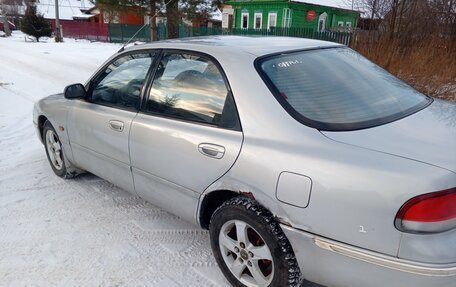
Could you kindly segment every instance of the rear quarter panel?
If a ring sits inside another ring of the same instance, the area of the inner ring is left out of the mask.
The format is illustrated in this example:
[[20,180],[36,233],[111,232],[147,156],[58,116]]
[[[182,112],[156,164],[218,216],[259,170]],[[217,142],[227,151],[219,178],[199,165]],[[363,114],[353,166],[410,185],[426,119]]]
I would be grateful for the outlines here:
[[[219,58],[231,85],[238,110],[244,134],[243,148],[237,161],[230,171],[206,190],[205,194],[215,190],[230,189],[235,191],[252,193],[255,198],[274,213],[280,220],[294,227],[331,239],[397,257],[402,234],[394,226],[395,215],[401,206],[409,199],[419,194],[440,190],[455,186],[456,180],[453,173],[437,167],[387,154],[336,142],[326,137],[317,130],[303,125],[294,120],[280,105],[271,93],[256,71],[253,64],[256,56],[245,56],[232,59],[225,56]],[[279,175],[284,171],[304,175],[312,179],[312,188],[308,207],[302,208],[278,201],[276,197],[276,188]]]

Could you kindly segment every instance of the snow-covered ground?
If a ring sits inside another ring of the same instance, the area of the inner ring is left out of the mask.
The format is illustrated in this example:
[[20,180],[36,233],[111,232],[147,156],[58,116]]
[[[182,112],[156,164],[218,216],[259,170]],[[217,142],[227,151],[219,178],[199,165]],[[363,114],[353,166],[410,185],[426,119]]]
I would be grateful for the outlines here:
[[50,40],[44,43],[25,42],[22,34],[15,32],[11,38],[0,38],[0,286],[225,286],[229,285],[219,270],[211,253],[208,233],[92,175],[84,175],[72,180],[63,180],[54,175],[47,161],[44,149],[36,136],[32,122],[32,108],[35,101],[52,93],[62,92],[66,85],[78,82],[84,82],[101,63],[121,47],[117,45],[66,39],[65,43],[57,44]]

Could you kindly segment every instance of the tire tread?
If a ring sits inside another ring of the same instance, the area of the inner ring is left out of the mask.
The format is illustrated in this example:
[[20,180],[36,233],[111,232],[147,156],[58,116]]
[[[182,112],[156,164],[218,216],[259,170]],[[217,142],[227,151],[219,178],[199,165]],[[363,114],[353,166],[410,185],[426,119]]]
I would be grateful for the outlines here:
[[270,231],[285,255],[286,264],[288,267],[288,286],[293,287],[301,286],[303,280],[299,266],[292,247],[286,236],[283,232],[279,224],[275,219],[271,212],[257,202],[244,196],[239,196],[228,200],[216,209],[211,219],[210,225],[212,224],[212,220],[216,217],[218,213],[223,212],[224,209],[228,207],[243,207],[248,212],[253,214],[251,215],[256,215]]

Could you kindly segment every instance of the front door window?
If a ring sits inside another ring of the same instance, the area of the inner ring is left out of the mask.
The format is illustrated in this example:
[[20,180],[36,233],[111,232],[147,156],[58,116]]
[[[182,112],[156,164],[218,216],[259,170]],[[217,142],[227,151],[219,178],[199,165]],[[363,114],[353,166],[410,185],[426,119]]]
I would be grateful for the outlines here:
[[92,81],[89,96],[89,100],[94,103],[115,107],[127,109],[139,109],[140,96],[146,75],[151,65],[154,55],[151,53],[139,53],[137,54],[129,54],[119,58],[110,63],[108,67],[97,77]]

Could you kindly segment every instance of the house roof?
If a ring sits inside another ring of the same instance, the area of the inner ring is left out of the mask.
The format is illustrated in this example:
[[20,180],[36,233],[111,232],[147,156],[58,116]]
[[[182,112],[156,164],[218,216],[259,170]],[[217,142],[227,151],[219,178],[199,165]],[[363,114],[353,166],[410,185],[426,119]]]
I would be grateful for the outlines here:
[[85,20],[89,19],[93,17],[95,17],[95,15],[93,14],[76,14],[78,15],[73,15],[72,18],[75,19]]
[[321,6],[334,8],[340,10],[351,12],[359,13],[358,11],[354,10],[347,6],[342,4],[344,2],[339,2],[336,0],[290,0],[290,2],[300,3],[307,4],[317,5]]
[[[81,16],[82,12],[87,10],[95,6],[88,0],[58,0],[59,6],[59,19],[64,20],[73,20],[74,15]],[[55,19],[55,0],[41,0],[36,4],[37,12],[43,14],[45,19]]]
[[218,8],[216,11],[212,13],[210,18],[211,20],[222,21],[222,13]]
[[292,2],[297,2],[325,6],[339,8],[350,8],[345,5],[343,5],[343,1],[339,0],[292,0]]
[[[359,13],[359,12],[351,9],[351,5],[347,4],[349,2],[344,2],[344,0],[277,0],[275,1],[285,2],[289,2],[307,4],[315,5],[334,8],[334,9],[343,10],[349,12],[354,12]],[[270,0],[228,0],[227,3],[228,4],[253,3],[262,1],[263,2],[268,2],[266,1],[273,2]]]

